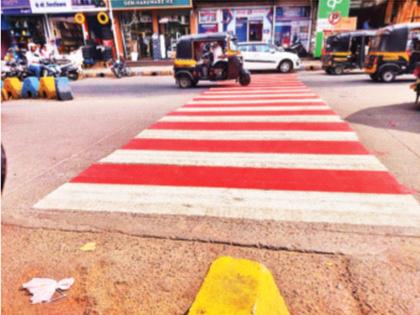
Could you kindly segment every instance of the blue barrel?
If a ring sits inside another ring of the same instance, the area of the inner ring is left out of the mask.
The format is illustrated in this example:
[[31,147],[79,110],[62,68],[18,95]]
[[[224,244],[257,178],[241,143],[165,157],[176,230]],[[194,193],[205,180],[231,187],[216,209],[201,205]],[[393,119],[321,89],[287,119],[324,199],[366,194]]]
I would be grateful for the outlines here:
[[23,98],[34,98],[38,97],[38,92],[40,83],[38,78],[36,77],[27,77],[23,82],[22,88],[21,95]]
[[62,101],[71,100],[73,99],[71,88],[69,81],[67,77],[59,77],[55,79],[55,83],[57,99]]

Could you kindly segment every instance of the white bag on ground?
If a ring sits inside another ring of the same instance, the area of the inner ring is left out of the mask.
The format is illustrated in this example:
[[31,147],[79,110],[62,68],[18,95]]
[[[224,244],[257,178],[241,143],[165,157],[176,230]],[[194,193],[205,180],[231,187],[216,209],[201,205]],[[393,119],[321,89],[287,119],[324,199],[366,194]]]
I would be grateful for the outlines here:
[[54,294],[57,289],[62,290],[68,290],[72,286],[74,282],[74,278],[67,278],[57,281],[53,279],[47,278],[34,278],[28,282],[23,284],[23,288],[27,289],[32,295],[31,300],[32,304],[47,302],[51,301]]

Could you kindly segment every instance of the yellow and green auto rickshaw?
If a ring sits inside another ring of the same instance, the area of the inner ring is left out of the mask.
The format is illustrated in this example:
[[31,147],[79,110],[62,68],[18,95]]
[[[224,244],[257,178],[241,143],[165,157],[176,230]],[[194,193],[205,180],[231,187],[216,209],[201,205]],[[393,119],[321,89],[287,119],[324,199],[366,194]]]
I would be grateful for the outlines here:
[[218,81],[235,79],[243,86],[249,85],[251,78],[249,71],[245,70],[243,66],[243,59],[239,50],[236,49],[236,38],[232,35],[228,33],[213,33],[209,34],[188,35],[180,37],[177,43],[176,55],[174,62],[174,74],[177,84],[180,88],[188,88],[194,86],[201,80]]
[[377,31],[371,30],[365,30],[361,31],[347,32],[334,35],[327,38],[322,56],[322,66],[327,74],[342,74],[347,69],[352,69],[363,68],[366,54],[370,41],[375,35]]
[[373,39],[371,43],[369,53],[365,61],[365,72],[370,75],[371,79],[375,81],[388,82],[393,82],[398,75],[413,73],[416,63],[420,61],[420,23],[406,23],[389,26],[378,30],[377,34]]

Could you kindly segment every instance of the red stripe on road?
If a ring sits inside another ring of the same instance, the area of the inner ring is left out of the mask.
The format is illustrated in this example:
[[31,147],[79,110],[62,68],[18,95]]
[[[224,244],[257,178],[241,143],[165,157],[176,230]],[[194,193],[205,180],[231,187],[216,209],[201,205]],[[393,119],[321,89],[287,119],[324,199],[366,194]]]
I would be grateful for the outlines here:
[[350,126],[346,123],[337,122],[319,123],[295,122],[291,123],[287,122],[159,122],[148,128],[151,129],[160,129],[183,130],[258,130],[265,131],[270,130],[317,131],[351,131]]
[[285,140],[279,141],[242,141],[234,140],[230,141],[226,140],[183,140],[161,139],[147,139],[134,139],[121,149],[142,150],[158,150],[181,151],[218,152],[239,152],[262,153],[290,153],[313,154],[344,154],[365,155],[370,153],[362,146],[360,142],[354,141],[289,141]]
[[151,185],[218,187],[252,189],[308,191],[343,192],[397,194],[406,193],[400,185],[386,172],[364,171],[343,171],[288,169],[251,168],[217,167],[180,166],[166,165],[143,165],[95,164],[89,168],[70,182],[77,183]]
[[185,111],[177,111],[167,114],[167,116],[259,116],[257,115],[263,116],[268,115],[272,116],[293,115],[336,115],[335,111],[329,110],[299,110],[295,111],[292,110],[288,111],[197,111],[193,112]]
[[[303,99],[301,100],[308,99],[315,99],[320,97],[318,96],[261,96],[257,97],[251,96],[249,97],[245,97],[247,98],[243,100],[273,100],[292,99]],[[194,101],[222,101],[231,100],[229,101],[236,100],[234,99],[236,98],[228,97],[222,97],[224,96],[216,97],[206,97],[208,96],[200,97],[201,96],[193,98]],[[239,101],[243,99],[236,99],[238,101]]]
[[216,104],[208,103],[204,103],[196,102],[185,105],[183,107],[221,107],[219,106],[228,107],[245,107],[268,106],[301,106],[322,105],[326,105],[326,103],[320,99],[320,101],[311,101],[283,102],[271,102],[249,103],[226,103],[220,102]]

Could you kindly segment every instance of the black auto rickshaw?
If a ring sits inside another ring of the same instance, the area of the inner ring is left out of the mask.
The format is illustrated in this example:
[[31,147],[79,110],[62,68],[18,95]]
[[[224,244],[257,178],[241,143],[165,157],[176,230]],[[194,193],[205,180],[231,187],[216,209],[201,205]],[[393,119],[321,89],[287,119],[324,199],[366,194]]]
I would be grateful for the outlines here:
[[347,69],[352,69],[363,68],[365,58],[369,45],[370,40],[375,36],[376,31],[372,30],[364,30],[362,31],[347,32],[329,36],[326,41],[322,57],[322,66],[327,74],[342,74]]
[[377,34],[372,40],[369,53],[365,61],[365,72],[370,75],[371,79],[375,81],[390,82],[394,81],[397,75],[413,73],[416,63],[420,61],[420,23],[405,23],[389,26],[378,30]]
[[[243,69],[243,60],[240,51],[236,49],[236,38],[228,33],[213,33],[209,34],[188,35],[180,37],[177,43],[176,56],[174,63],[174,74],[177,84],[180,88],[188,88],[194,86],[201,80],[218,81],[236,79],[243,86],[249,85],[251,78],[249,71]],[[216,51],[223,53],[218,56],[215,56]]]

